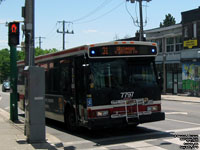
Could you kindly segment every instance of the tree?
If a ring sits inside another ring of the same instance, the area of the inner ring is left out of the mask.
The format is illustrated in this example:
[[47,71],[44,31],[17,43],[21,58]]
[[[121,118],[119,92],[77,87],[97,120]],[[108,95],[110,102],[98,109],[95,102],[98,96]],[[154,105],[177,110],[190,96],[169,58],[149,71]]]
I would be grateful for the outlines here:
[[[44,50],[38,47],[36,48],[35,49],[35,56],[44,55],[50,53],[57,52],[58,50],[54,48],[52,49],[46,49]],[[25,59],[25,55],[24,51],[17,51],[17,60],[24,60]]]
[[[10,78],[10,51],[7,49],[3,49],[1,50],[0,51],[0,82],[1,82]],[[36,48],[35,51],[35,56],[44,55],[50,53],[57,52],[58,50],[54,48],[52,49],[48,49],[44,50],[39,48]],[[17,60],[24,60],[25,56],[24,51],[17,51]]]
[[170,26],[176,24],[175,18],[170,14],[166,14],[168,15],[165,15],[165,19],[164,19],[162,24],[160,21],[160,27],[165,27]]
[[2,1],[3,1],[5,0],[0,0],[0,5]]
[[8,49],[4,49],[0,50],[0,82],[3,82],[1,81],[5,80],[9,79],[10,73],[10,53]]

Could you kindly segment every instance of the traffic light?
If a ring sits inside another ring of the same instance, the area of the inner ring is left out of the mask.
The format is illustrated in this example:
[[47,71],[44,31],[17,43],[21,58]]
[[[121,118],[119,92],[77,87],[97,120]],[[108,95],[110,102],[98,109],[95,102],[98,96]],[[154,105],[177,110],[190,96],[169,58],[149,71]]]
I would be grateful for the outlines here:
[[8,30],[9,34],[8,39],[9,37],[8,41],[8,44],[14,46],[18,45],[19,43],[19,29],[20,31],[19,26],[19,22],[10,22],[8,27],[10,28]]

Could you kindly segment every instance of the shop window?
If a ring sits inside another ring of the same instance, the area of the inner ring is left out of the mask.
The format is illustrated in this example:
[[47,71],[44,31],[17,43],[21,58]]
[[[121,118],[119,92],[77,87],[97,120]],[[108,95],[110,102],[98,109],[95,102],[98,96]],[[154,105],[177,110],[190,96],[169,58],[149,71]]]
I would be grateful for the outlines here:
[[175,38],[176,46],[176,51],[179,51],[183,49],[182,37],[180,36],[179,36]]
[[193,24],[193,37],[196,38],[197,38],[197,26],[196,22],[194,23]]
[[184,30],[184,38],[187,38],[188,36],[188,26],[185,26],[183,30]]
[[166,41],[167,43],[166,42],[167,52],[173,52],[174,50],[174,38],[172,37],[170,38],[165,39],[168,41]]

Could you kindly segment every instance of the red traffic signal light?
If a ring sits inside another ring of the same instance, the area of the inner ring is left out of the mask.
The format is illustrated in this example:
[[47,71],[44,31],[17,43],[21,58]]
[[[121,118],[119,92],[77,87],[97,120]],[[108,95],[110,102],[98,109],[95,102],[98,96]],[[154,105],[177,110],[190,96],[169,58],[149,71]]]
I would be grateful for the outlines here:
[[11,45],[18,45],[19,43],[19,29],[20,31],[19,26],[19,22],[10,22],[8,27],[9,27],[8,31],[9,29],[8,33],[9,31],[9,37],[8,44]]

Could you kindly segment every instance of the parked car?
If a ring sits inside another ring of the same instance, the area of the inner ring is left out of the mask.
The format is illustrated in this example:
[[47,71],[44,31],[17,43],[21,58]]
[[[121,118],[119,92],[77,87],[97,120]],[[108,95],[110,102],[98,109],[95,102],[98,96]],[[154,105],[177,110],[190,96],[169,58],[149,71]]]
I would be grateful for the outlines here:
[[8,81],[4,81],[2,85],[2,92],[7,92],[5,91],[10,90],[10,82]]

